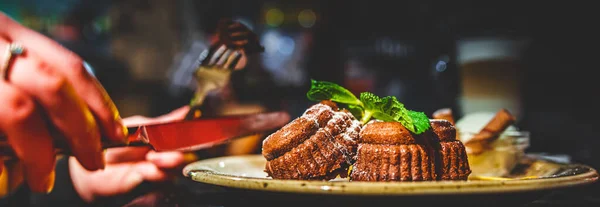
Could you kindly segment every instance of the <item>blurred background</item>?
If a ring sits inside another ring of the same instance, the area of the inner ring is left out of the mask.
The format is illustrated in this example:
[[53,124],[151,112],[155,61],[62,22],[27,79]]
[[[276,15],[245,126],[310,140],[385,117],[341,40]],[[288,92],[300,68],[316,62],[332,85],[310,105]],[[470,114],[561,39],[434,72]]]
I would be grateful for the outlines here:
[[0,0],[0,10],[23,24],[56,40],[85,59],[116,102],[123,116],[138,115],[157,116],[189,103],[193,92],[190,66],[207,45],[216,28],[217,21],[222,18],[232,18],[245,24],[259,35],[266,52],[252,58],[245,69],[234,74],[224,96],[208,99],[207,108],[217,110],[225,102],[236,102],[232,109],[263,110],[286,110],[297,117],[312,103],[305,98],[311,79],[333,81],[357,92],[370,91],[381,96],[394,95],[410,109],[426,112],[429,116],[439,108],[451,108],[457,118],[469,113],[507,108],[517,116],[517,127],[531,132],[531,146],[527,151],[569,155],[573,161],[600,167],[600,138],[595,131],[598,127],[599,103],[594,96],[599,92],[597,69],[596,35],[592,32],[598,18],[592,6],[573,2],[493,1],[439,1],[289,0],[285,1],[211,0]]

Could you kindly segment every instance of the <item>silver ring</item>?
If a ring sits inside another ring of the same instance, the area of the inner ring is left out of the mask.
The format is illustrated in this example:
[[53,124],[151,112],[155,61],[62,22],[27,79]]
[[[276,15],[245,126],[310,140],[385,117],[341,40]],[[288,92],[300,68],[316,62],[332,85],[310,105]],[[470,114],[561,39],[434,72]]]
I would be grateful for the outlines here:
[[3,80],[7,80],[8,78],[8,72],[11,61],[13,57],[19,55],[23,54],[24,50],[24,47],[20,44],[16,43],[12,43],[10,44],[9,44],[6,50],[4,57],[3,62],[0,68],[0,79]]

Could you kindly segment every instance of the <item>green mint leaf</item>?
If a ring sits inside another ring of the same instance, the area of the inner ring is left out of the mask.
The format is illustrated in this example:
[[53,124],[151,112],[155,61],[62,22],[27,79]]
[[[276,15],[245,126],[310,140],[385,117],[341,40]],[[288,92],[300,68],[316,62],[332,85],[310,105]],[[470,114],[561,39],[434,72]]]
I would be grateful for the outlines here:
[[369,92],[364,92],[360,94],[360,101],[363,103],[364,107],[366,110],[377,111],[382,102],[381,98],[374,94]]
[[408,114],[409,116],[412,120],[412,124],[414,125],[414,129],[413,133],[418,134],[420,134],[426,131],[431,128],[430,121],[426,114],[422,112],[418,112],[410,110],[408,110]]
[[[372,117],[372,116],[381,111],[378,109],[380,106],[382,101],[381,98],[369,92],[364,92],[360,94],[360,100],[363,104],[364,108],[364,116],[360,119],[363,124],[367,123]],[[381,117],[385,119],[387,117]]]
[[396,120],[399,120],[406,116],[407,112],[407,110],[404,106],[404,104],[400,103],[396,98],[395,96],[388,96],[381,99],[382,101],[380,108],[382,112],[391,116]]
[[365,110],[369,111],[375,118],[385,121],[398,121],[405,117],[407,112],[403,104],[398,101],[395,96],[389,96],[381,98],[369,92],[365,92],[360,94],[360,99],[363,103],[365,107]]
[[406,128],[413,133],[417,134],[417,130],[410,119],[410,118],[408,119],[401,119],[397,121],[399,122]]
[[431,128],[429,118],[422,112],[411,111],[405,108],[403,104],[399,102],[395,96],[387,96],[382,98],[370,92],[362,92],[358,98],[348,90],[334,83],[322,81],[311,80],[311,87],[307,94],[308,100],[317,101],[330,100],[338,103],[345,104],[347,109],[359,120],[364,124],[368,122],[372,117],[383,121],[395,121],[399,122],[414,134],[421,134]]
[[[405,108],[403,104],[398,101],[396,97],[392,96],[381,98],[369,92],[365,92],[360,94],[360,99],[363,103],[365,107],[365,115],[371,115],[375,118],[384,121],[395,121],[399,122],[414,134],[420,134],[427,130],[431,127],[427,116],[422,112],[411,111]],[[362,119],[363,123],[369,122],[367,119]]]
[[334,83],[322,81],[311,80],[311,87],[307,94],[307,99],[314,101],[330,100],[332,101],[349,105],[354,105],[361,106],[362,104],[359,99],[357,99],[355,95],[348,90]]
[[348,112],[349,111],[351,112],[356,119],[361,120],[363,118],[364,114],[364,110],[361,106],[353,105],[347,105]]
[[380,112],[374,112],[372,116],[373,117],[379,120],[389,122],[397,122],[398,120],[388,114],[387,114]]

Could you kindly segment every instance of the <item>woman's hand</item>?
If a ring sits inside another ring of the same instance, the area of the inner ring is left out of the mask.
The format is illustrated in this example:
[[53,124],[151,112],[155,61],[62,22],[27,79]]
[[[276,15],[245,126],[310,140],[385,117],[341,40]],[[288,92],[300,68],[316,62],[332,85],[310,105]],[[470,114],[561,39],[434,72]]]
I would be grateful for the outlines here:
[[[38,192],[48,192],[53,188],[55,159],[53,140],[57,138],[54,134],[60,134],[68,144],[74,156],[84,168],[91,171],[105,168],[103,152],[100,141],[101,134],[115,142],[124,142],[127,131],[122,123],[116,107],[100,84],[84,68],[82,59],[72,52],[62,47],[57,43],[46,37],[17,23],[0,12],[0,51],[4,52],[10,43],[18,43],[25,47],[25,51],[22,55],[14,56],[7,71],[7,80],[0,80],[0,134],[6,135],[10,145],[24,165],[25,169],[25,179],[32,190]],[[4,53],[0,53],[0,59],[6,58]]]
[[[186,156],[180,152],[157,152],[153,151],[148,147],[126,147],[122,148],[112,148],[107,150],[105,158],[106,162],[106,169],[99,171],[87,171],[75,158],[70,158],[69,163],[69,169],[73,184],[75,189],[83,200],[87,202],[93,202],[96,198],[112,196],[127,193],[144,181],[158,182],[168,180],[171,176],[168,172],[181,166],[187,162],[194,160],[194,157]],[[183,119],[189,109],[187,105],[169,113],[155,118],[151,118],[140,116],[129,117],[122,120],[127,125],[138,125],[165,122]],[[181,173],[176,170],[175,173]]]
[[153,151],[148,147],[125,147],[121,148],[114,148],[108,149],[105,156],[106,162],[106,166],[104,170],[94,171],[88,171],[73,157],[69,158],[69,170],[74,188],[82,199],[87,202],[92,202],[101,197],[108,197],[127,193],[143,182],[145,181],[156,182],[167,181],[176,173],[181,173],[179,169],[185,162],[184,154],[180,152],[157,152]]

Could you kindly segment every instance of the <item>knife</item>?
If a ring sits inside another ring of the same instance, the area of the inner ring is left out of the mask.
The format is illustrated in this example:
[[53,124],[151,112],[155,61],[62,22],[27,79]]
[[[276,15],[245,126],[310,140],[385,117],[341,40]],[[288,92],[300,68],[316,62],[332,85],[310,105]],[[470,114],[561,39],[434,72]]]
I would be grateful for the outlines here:
[[[243,137],[266,132],[275,129],[284,125],[288,122],[290,118],[287,112],[281,111],[270,112],[241,115],[224,116],[211,118],[201,118],[190,120],[174,121],[147,125],[129,126],[128,144],[103,142],[103,149],[107,148],[133,146],[149,146],[158,151],[193,151],[208,148],[217,145],[222,144],[237,138]],[[0,135],[0,157],[4,160],[16,159],[16,155],[8,143],[6,137]],[[66,142],[61,139],[57,139],[54,144],[57,154],[69,155],[70,151]]]

